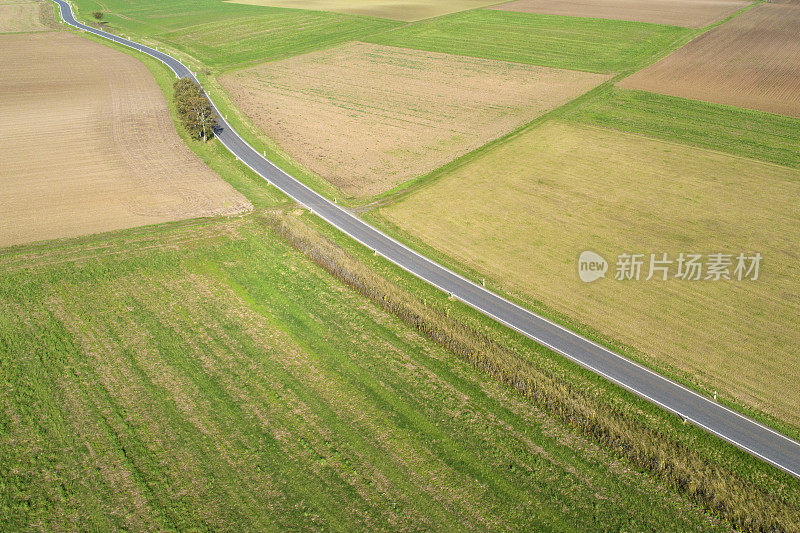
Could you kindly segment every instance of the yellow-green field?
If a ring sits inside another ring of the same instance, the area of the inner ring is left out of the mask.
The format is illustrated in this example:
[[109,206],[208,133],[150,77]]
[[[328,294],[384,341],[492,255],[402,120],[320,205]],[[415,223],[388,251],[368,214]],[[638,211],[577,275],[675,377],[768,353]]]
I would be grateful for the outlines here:
[[[550,123],[525,133],[477,157],[412,195],[383,209],[378,215],[494,282],[511,295],[573,318],[608,337],[625,343],[657,367],[688,373],[700,383],[795,424],[800,423],[799,362],[800,270],[796,250],[800,239],[799,172],[772,164],[589,126]],[[650,253],[667,253],[674,259],[681,253],[762,253],[763,259],[758,281],[687,281],[675,279],[646,281]],[[595,250],[609,261],[608,277],[589,284],[579,281],[576,259],[583,250]],[[641,281],[617,281],[613,279],[618,253],[646,253]]]
[[10,33],[36,31],[43,31],[49,29],[44,23],[42,19],[42,12],[43,2],[37,2],[30,0],[0,0],[0,33]]
[[230,0],[230,3],[263,6],[328,11],[377,17],[406,21],[414,21],[460,11],[488,6],[497,3],[490,0],[445,0],[441,1],[419,0],[313,0],[309,1],[297,0]]

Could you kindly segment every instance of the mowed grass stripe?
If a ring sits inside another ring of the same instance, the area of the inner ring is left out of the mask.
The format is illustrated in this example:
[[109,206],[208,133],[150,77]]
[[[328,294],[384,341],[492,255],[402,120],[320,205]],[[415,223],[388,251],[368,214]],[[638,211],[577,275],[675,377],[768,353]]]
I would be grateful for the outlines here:
[[568,119],[693,145],[778,164],[793,168],[800,168],[800,119],[758,111],[639,91],[625,90],[615,88],[597,97],[564,117]]
[[680,39],[693,34],[694,30],[680,27],[623,21],[485,10],[474,10],[423,21],[367,38],[369,42],[440,52],[602,73],[618,72],[632,67],[668,48]]

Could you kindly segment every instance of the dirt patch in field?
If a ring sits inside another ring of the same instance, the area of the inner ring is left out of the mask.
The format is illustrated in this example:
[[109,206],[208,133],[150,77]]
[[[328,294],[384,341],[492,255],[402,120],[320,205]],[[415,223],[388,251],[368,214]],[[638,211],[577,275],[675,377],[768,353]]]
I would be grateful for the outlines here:
[[494,6],[489,9],[533,13],[624,20],[698,28],[714,23],[732,14],[751,3],[744,0],[564,0],[518,0]]
[[[800,271],[796,244],[800,238],[800,171],[720,153],[594,127],[549,123],[529,131],[467,163],[428,186],[379,212],[389,221],[487,278],[486,282],[528,302],[539,302],[622,343],[640,350],[639,355],[661,368],[684,372],[699,383],[797,425],[800,420],[800,397],[795,392],[800,376],[800,365],[795,364],[800,337],[796,322],[800,312]],[[764,256],[757,281],[693,281],[676,279],[678,255],[682,253],[709,254],[732,253],[729,275],[734,272],[738,252]],[[593,250],[608,260],[607,278],[583,284],[578,276],[577,258],[585,250]],[[618,255],[644,253],[640,281],[615,281]],[[648,282],[650,253],[661,259],[664,252],[672,262],[668,280],[656,276]]]
[[621,87],[646,90],[664,94],[800,117],[800,5],[763,4],[704,34],[660,61],[620,82]]
[[49,33],[0,36],[0,133],[3,145],[0,161],[0,211],[4,216],[0,232],[0,247],[40,240],[74,236],[195,217],[236,214],[251,207],[248,201],[203,164],[181,141],[173,126],[163,94],[144,65],[132,57],[69,33]]
[[42,11],[44,6],[43,2],[27,0],[0,0],[0,33],[9,33],[39,31],[44,31],[50,29],[44,24]]
[[362,15],[406,21],[414,21],[460,11],[482,7],[496,3],[490,0],[442,0],[438,1],[424,0],[277,0],[227,0],[231,3],[276,7],[328,11],[358,15]]
[[603,75],[353,42],[345,46],[259,66],[223,76],[221,81],[235,103],[260,128],[300,162],[349,194],[363,196],[377,194],[409,179],[426,173],[524,124],[590,89],[609,77]]

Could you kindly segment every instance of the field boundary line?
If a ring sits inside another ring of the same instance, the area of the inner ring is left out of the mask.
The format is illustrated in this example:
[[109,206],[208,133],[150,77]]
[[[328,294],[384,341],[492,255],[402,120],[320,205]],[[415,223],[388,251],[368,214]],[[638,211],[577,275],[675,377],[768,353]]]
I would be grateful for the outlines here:
[[[582,360],[542,337],[547,332],[540,323],[548,324],[567,336],[557,339],[579,351],[592,347],[618,363],[616,370],[634,380],[643,377],[630,374],[630,365],[655,379],[659,384],[668,388],[676,387],[700,402],[693,406],[702,415],[703,408],[720,409],[748,425],[759,428],[792,444],[796,449],[787,461],[800,461],[800,443],[756,421],[705,397],[694,391],[592,341],[544,317],[538,315],[486,289],[411,249],[340,207],[283,171],[255,150],[220,117],[220,133],[217,137],[223,145],[248,167],[315,214],[333,226],[415,276],[501,323],[604,377],[639,396],[671,412],[675,413],[753,455],[798,478],[800,473],[791,467],[769,458],[733,437],[711,428],[691,414],[667,405],[651,395],[644,395],[634,386],[623,382],[586,361],[597,355],[585,351],[586,360]],[[184,65],[176,59],[153,49],[80,23],[73,17],[71,6],[64,0],[52,0],[60,6],[63,19],[67,8],[71,19],[68,23],[77,28],[125,45],[162,61],[179,77],[188,77],[199,84],[194,74]],[[528,321],[530,332],[497,314],[505,306],[509,310],[521,312],[521,322]],[[765,440],[763,435],[750,436],[753,428],[733,428],[767,448],[775,444]],[[404,253],[410,254],[413,260],[419,261],[418,272],[403,262],[410,262]],[[720,413],[713,413],[710,417],[723,426],[730,421],[720,417]],[[230,136],[229,142],[241,143],[243,150],[235,150],[222,136]],[[663,391],[664,398],[669,397],[676,391]],[[474,294],[464,293],[463,288],[476,290]],[[484,307],[470,299],[483,299]],[[499,311],[492,311],[488,308],[499,304]],[[263,165],[263,170],[254,169],[255,164]],[[433,272],[426,275],[422,273],[426,268]],[[458,282],[466,283],[466,287],[459,286]],[[682,402],[679,398],[673,398],[676,403]],[[438,277],[443,281],[436,281],[433,277]],[[372,243],[367,242],[367,238],[373,239]],[[338,222],[334,216],[342,217]],[[534,333],[538,328],[541,333]]]

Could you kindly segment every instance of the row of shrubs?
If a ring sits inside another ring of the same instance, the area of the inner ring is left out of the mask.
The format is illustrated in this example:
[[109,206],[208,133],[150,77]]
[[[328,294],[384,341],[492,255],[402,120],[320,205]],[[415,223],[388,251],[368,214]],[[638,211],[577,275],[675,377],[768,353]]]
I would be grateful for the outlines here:
[[384,278],[298,219],[280,211],[267,214],[269,225],[293,247],[334,276],[387,311],[397,316],[427,337],[518,392],[537,407],[557,417],[590,438],[644,470],[662,479],[736,528],[752,531],[800,531],[800,510],[722,465],[715,463],[666,434],[649,426],[642,420],[594,397],[480,333],[461,322],[429,306],[400,287]]

